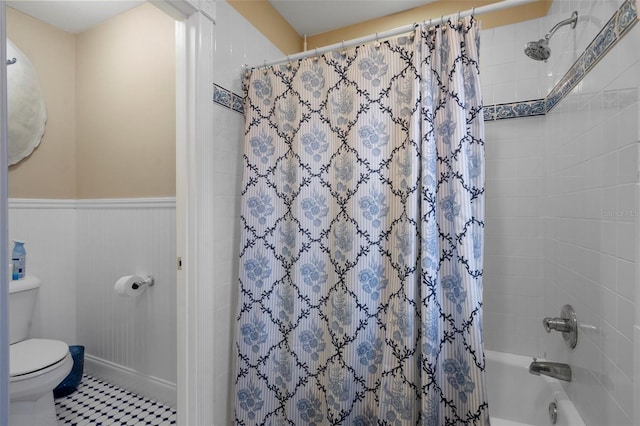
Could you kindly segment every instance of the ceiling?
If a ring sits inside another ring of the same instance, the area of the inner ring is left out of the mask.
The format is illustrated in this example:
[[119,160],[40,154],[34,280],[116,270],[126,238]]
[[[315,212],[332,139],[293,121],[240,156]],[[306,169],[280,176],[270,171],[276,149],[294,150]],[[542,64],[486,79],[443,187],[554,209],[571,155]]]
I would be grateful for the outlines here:
[[[436,0],[268,0],[272,5],[291,25],[301,35],[312,35],[351,25],[356,23],[406,10],[435,1]],[[70,33],[80,33],[112,17],[141,4],[144,0],[8,0],[7,5]]]
[[52,25],[69,33],[80,33],[110,18],[142,4],[146,0],[64,0],[8,0],[7,5],[11,7]]

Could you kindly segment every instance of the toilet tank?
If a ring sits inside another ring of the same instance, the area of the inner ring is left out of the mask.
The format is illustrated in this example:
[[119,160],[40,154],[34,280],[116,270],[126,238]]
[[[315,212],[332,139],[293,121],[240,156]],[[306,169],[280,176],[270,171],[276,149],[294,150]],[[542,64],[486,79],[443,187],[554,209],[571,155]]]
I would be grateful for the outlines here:
[[10,344],[12,344],[27,339],[29,334],[29,330],[31,323],[37,298],[37,292],[41,282],[37,277],[31,276],[25,276],[25,278],[18,280],[13,280],[9,282],[9,314]]

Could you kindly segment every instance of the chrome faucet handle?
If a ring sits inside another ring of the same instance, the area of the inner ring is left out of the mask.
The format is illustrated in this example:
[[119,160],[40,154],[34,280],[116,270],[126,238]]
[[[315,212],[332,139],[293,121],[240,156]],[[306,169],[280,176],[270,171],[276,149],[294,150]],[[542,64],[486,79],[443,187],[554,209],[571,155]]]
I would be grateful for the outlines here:
[[570,327],[569,320],[562,318],[552,318],[548,317],[543,319],[543,325],[547,333],[549,333],[553,330],[564,332],[570,332]]
[[577,341],[577,331],[578,331],[576,315],[574,309],[569,305],[564,305],[562,308],[560,318],[555,318],[547,317],[542,320],[546,333],[550,333],[553,329],[561,332],[565,341],[570,348],[575,348]]

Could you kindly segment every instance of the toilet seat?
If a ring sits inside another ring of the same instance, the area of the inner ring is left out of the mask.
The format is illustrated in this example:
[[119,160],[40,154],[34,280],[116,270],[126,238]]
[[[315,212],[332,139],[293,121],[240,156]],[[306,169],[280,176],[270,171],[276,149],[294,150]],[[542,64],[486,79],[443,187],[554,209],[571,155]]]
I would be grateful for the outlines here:
[[59,367],[65,360],[69,353],[68,345],[61,341],[46,339],[29,339],[10,345],[10,382],[13,382],[25,380],[42,375]]

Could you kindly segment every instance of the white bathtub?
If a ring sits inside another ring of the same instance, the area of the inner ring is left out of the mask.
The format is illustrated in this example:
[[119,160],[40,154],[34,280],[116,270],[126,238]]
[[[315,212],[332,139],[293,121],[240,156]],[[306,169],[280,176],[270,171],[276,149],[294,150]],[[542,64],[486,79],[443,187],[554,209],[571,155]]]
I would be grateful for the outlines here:
[[506,353],[490,351],[485,351],[487,374],[486,378],[491,426],[550,426],[549,404],[555,402],[557,406],[557,421],[556,426],[585,426],[585,424],[563,389],[559,380],[543,376],[536,376],[529,373],[528,368],[532,358]]

